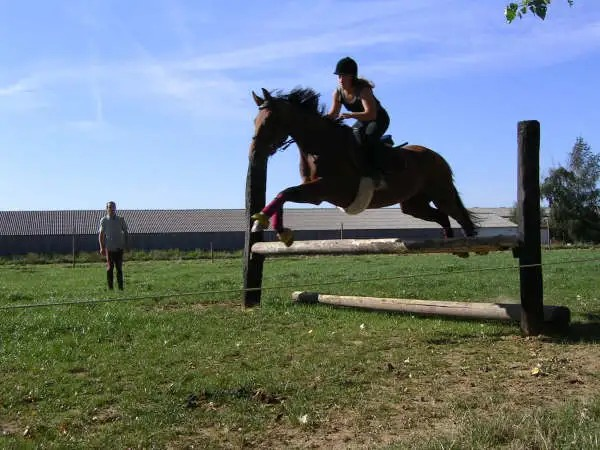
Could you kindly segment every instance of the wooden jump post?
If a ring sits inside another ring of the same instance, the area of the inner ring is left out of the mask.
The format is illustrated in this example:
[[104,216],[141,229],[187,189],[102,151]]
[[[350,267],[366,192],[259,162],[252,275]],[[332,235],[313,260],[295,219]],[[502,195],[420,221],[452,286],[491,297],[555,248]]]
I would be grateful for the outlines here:
[[[321,241],[297,241],[289,248],[278,242],[263,242],[263,232],[251,233],[251,215],[261,210],[265,204],[267,168],[267,158],[258,159],[253,156],[249,163],[246,188],[246,215],[248,219],[244,251],[244,308],[260,305],[263,267],[265,256],[359,254],[454,253],[460,254],[469,252],[484,253],[491,251],[512,249],[519,262],[521,303],[518,318],[524,335],[536,335],[541,333],[547,324],[551,326],[563,326],[570,321],[570,311],[563,307],[544,307],[541,261],[539,164],[540,126],[538,121],[523,121],[518,123],[518,186],[517,211],[519,220],[518,237],[505,236],[460,238],[414,242],[406,242],[396,239],[348,239]],[[463,306],[454,309],[453,313],[462,311],[461,317],[471,317],[478,312],[481,319],[485,307],[469,302],[470,308]],[[492,314],[504,314],[504,318],[515,319],[514,307],[506,307],[493,304],[483,304],[490,305],[486,310]],[[443,302],[443,306],[432,305],[438,312],[451,310],[449,302]],[[366,297],[357,297],[361,303],[365,304]]]
[[543,330],[544,317],[543,312],[543,285],[541,261],[541,234],[539,167],[540,125],[538,121],[520,121],[518,125],[518,173],[517,196],[517,213],[520,244],[515,253],[519,260],[520,272],[520,291],[522,312],[520,324],[522,332],[528,336],[540,334]]
[[245,235],[245,241],[243,259],[243,268],[244,288],[243,303],[244,307],[252,307],[260,304],[263,268],[265,256],[252,253],[252,248],[255,243],[264,241],[264,236],[263,231],[255,232],[251,232],[252,224],[251,216],[259,211],[265,206],[266,200],[267,166],[267,157],[257,156],[255,151],[250,157],[246,183],[246,211],[247,225]]

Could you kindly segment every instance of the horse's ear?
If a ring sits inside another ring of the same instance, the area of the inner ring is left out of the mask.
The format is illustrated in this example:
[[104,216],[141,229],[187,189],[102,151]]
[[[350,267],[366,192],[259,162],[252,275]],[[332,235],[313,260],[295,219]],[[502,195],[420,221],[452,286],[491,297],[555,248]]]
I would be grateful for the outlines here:
[[264,88],[262,88],[262,92],[264,96],[265,100],[266,101],[270,100],[272,97],[270,93]]
[[256,95],[257,94],[253,91],[252,90],[252,95],[254,100],[256,104],[256,105],[260,107],[264,102],[264,99],[263,99]]

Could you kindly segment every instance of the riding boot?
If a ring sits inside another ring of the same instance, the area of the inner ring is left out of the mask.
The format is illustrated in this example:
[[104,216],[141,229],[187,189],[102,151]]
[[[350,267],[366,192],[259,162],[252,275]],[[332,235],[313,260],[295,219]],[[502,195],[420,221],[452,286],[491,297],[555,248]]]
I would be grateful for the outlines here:
[[375,190],[381,190],[386,188],[387,186],[385,178],[384,150],[381,145],[371,145],[367,148],[368,170],[369,176],[373,179],[375,186]]
[[108,289],[113,290],[113,275],[112,271],[107,271],[107,279]]

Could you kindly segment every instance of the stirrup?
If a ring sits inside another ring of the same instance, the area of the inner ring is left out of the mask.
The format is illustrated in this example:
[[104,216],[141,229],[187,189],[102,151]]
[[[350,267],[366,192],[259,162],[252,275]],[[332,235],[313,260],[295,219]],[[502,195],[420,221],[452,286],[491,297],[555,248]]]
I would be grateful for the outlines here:
[[378,177],[372,177],[373,182],[374,186],[374,190],[377,191],[385,190],[388,186],[387,181],[386,183],[385,177],[381,176],[376,176]]
[[372,170],[366,176],[372,180],[373,184],[374,191],[380,191],[386,189],[388,185],[384,175],[382,171],[378,170]]
[[379,191],[387,189],[388,185],[384,178],[380,178],[379,180],[375,182],[374,186],[374,190],[377,191]]

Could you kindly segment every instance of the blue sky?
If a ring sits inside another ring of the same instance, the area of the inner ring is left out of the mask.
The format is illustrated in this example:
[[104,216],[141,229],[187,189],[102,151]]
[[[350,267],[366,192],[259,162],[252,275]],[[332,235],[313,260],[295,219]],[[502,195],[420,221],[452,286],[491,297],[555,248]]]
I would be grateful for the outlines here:
[[[441,153],[452,165],[459,190],[467,207],[511,206],[516,199],[516,129],[518,120],[539,119],[542,132],[541,171],[565,162],[577,136],[582,136],[596,154],[600,151],[600,1],[577,0],[571,9],[566,1],[554,0],[546,22],[530,16],[507,25],[503,16],[504,0],[469,2],[461,0],[361,1],[350,0],[229,2],[206,0],[152,0],[143,2],[108,0],[58,0],[50,2],[0,0],[0,210],[102,209],[107,200],[115,200],[120,209],[243,208],[248,152],[256,109],[250,91],[311,87],[321,93],[323,103],[328,104],[337,79],[332,73],[337,59],[349,55],[359,62],[359,73],[376,82],[375,93],[391,114],[390,130],[396,140],[425,145]],[[297,149],[293,146],[269,160],[267,197],[299,182]]]

